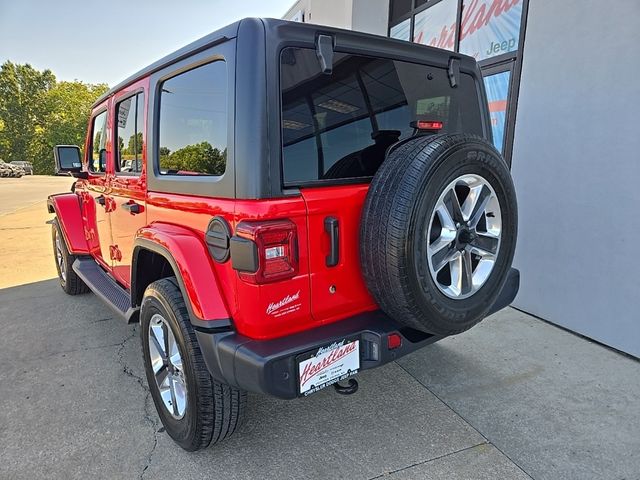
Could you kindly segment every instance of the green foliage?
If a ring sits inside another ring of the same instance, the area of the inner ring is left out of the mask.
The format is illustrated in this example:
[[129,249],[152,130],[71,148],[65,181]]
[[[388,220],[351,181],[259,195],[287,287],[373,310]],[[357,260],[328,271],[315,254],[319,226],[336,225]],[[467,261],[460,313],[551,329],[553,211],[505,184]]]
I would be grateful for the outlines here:
[[128,148],[122,153],[124,153],[135,156],[137,154],[142,154],[143,136],[142,132],[138,132],[137,135],[132,135],[129,140],[128,144]]
[[103,84],[97,85],[86,84],[78,81],[70,82],[57,82],[52,72],[48,70],[40,72],[28,64],[20,65],[7,61],[0,68],[0,156],[7,162],[17,160],[33,162],[35,174],[52,174],[54,170],[52,147],[59,144],[83,145],[91,106],[95,99],[107,90],[107,86]]
[[198,144],[188,145],[171,153],[167,147],[160,147],[160,168],[164,171],[174,170],[209,174],[220,175],[224,172],[226,163],[227,150],[221,151],[217,148],[215,148],[208,142],[202,142]]

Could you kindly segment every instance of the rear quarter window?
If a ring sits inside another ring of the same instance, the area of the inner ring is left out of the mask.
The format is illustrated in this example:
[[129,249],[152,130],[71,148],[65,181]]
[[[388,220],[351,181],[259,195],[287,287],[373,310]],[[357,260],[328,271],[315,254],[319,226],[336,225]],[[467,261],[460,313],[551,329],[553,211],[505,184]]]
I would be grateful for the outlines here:
[[228,92],[226,63],[220,60],[194,68],[162,82],[160,92],[159,136],[159,171],[161,175],[194,175],[221,176],[225,173],[227,158]]
[[283,50],[281,56],[281,106],[283,147],[282,156],[284,184],[289,186],[349,179],[367,179],[374,175],[383,160],[387,148],[392,144],[414,134],[412,122],[422,120],[442,122],[444,133],[463,132],[483,136],[482,118],[477,90],[473,77],[462,73],[459,86],[454,89],[450,86],[446,70],[430,66],[386,59],[339,53],[335,54],[333,74],[322,75],[314,49],[288,47]]

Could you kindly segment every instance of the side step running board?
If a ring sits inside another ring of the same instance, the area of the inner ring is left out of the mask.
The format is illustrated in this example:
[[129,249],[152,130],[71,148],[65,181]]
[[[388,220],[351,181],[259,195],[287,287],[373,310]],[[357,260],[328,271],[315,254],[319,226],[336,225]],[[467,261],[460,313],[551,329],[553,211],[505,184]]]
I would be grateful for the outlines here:
[[91,258],[77,258],[71,267],[90,289],[97,296],[117,313],[130,323],[136,321],[139,312],[139,308],[132,308],[130,294],[113,279]]

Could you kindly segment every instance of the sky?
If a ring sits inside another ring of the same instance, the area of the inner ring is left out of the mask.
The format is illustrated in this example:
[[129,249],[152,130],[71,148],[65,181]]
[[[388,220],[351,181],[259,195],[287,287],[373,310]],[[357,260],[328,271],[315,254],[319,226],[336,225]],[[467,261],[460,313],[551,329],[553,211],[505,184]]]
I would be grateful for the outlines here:
[[10,60],[15,63],[28,63],[39,70],[50,69],[59,80],[78,80],[88,83],[106,83],[112,86],[165,55],[217,29],[244,17],[264,17],[281,18],[296,0],[48,0],[0,0],[0,64]]

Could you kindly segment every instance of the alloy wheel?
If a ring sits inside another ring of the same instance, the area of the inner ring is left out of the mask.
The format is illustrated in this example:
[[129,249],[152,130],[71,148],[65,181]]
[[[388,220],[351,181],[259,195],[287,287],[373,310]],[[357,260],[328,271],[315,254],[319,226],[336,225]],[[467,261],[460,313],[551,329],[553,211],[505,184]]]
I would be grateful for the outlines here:
[[500,246],[502,230],[501,210],[499,201],[494,190],[486,179],[477,174],[466,174],[457,178],[446,187],[440,196],[432,213],[427,234],[427,258],[432,279],[443,294],[452,299],[463,299],[472,296],[484,285],[493,270]]
[[186,381],[182,359],[177,342],[171,328],[165,318],[161,315],[156,313],[152,317],[149,324],[148,340],[151,364],[157,386],[164,406],[175,419],[183,419],[187,406],[187,392]]
[[55,240],[56,260],[58,265],[59,271],[60,276],[64,283],[66,280],[66,266],[64,260],[64,255],[61,242],[60,236],[56,230],[54,230]]

